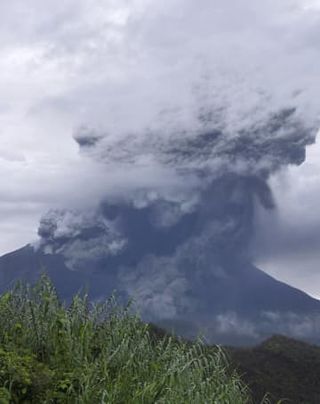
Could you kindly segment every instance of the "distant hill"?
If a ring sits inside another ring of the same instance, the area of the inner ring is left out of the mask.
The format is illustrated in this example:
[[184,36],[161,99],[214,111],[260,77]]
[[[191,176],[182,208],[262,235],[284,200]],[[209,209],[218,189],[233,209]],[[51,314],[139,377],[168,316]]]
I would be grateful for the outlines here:
[[293,404],[320,404],[320,347],[292,339],[282,336],[273,336],[258,346],[251,348],[228,348],[232,361],[237,368],[244,381],[248,384],[252,391],[255,402],[259,403],[266,391],[271,394],[272,402],[276,402],[280,399],[288,399],[285,402]]
[[[226,354],[232,369],[236,371],[249,388],[253,399],[253,403],[261,403],[266,396],[268,404],[276,404],[282,399],[281,403],[296,404],[320,404],[320,346],[313,345],[305,342],[279,335],[271,337],[255,347],[251,347],[243,348],[226,346],[222,347]],[[156,340],[160,340],[168,335],[165,330],[150,323],[149,327],[150,331]],[[216,346],[209,346],[207,353],[215,350]]]

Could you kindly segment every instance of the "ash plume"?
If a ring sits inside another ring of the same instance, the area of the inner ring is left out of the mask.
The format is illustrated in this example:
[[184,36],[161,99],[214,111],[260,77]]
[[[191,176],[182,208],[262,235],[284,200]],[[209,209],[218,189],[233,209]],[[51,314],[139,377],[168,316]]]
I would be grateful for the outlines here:
[[[269,329],[278,330],[276,322],[262,315],[268,308],[261,302],[252,300],[252,307],[247,301],[246,314],[234,312],[234,307],[243,303],[237,288],[245,289],[241,282],[249,276],[254,278],[249,247],[255,231],[255,211],[258,205],[266,209],[275,209],[272,193],[268,185],[268,178],[275,171],[288,164],[300,164],[304,161],[306,145],[313,141],[314,134],[295,118],[295,109],[278,112],[260,127],[239,133],[232,138],[213,129],[204,133],[197,133],[188,139],[170,139],[162,143],[154,141],[152,136],[144,139],[139,146],[129,141],[125,143],[126,151],[122,153],[121,146],[116,142],[114,150],[104,144],[103,135],[98,142],[78,142],[82,152],[100,160],[106,167],[111,166],[116,150],[123,155],[120,164],[130,166],[138,150],[151,153],[158,164],[167,166],[182,183],[190,184],[175,194],[172,190],[154,187],[132,189],[126,193],[113,194],[100,201],[95,212],[73,212],[69,211],[51,212],[42,219],[39,231],[40,241],[39,246],[42,251],[62,255],[70,269],[84,273],[90,268],[91,275],[104,278],[106,294],[110,289],[116,289],[124,296],[133,297],[145,319],[159,322],[166,327],[177,321],[186,321],[192,337],[205,328],[214,340],[227,333],[249,339],[256,339]],[[281,313],[280,318],[288,319],[285,331],[294,334],[293,322],[300,316]],[[103,292],[99,286],[99,292],[94,297],[99,298]],[[235,334],[235,325],[242,323]],[[239,336],[239,329],[243,331],[243,336]],[[301,317],[302,322],[306,323],[305,317]]]
[[[191,1],[183,3],[177,0],[165,6],[164,11],[145,7],[139,16],[133,14],[119,40],[119,60],[134,58],[111,84],[103,75],[101,102],[96,102],[96,96],[89,93],[83,124],[73,133],[82,157],[96,161],[106,178],[100,183],[105,194],[91,211],[75,211],[71,209],[49,212],[40,223],[38,249],[47,254],[60,254],[72,271],[92,275],[92,294],[98,299],[112,289],[134,298],[144,317],[167,325],[180,323],[182,329],[190,327],[194,333],[203,328],[214,328],[216,333],[229,333],[242,322],[241,332],[255,338],[275,326],[275,319],[262,313],[277,312],[276,302],[282,304],[281,298],[272,296],[276,306],[270,308],[254,287],[264,282],[273,294],[270,279],[251,264],[250,246],[255,230],[255,214],[257,206],[271,210],[275,208],[272,193],[268,184],[269,177],[288,165],[300,165],[305,161],[306,147],[314,142],[317,130],[319,111],[315,104],[315,74],[306,68],[306,61],[314,60],[311,51],[307,55],[299,42],[284,35],[277,42],[273,36],[273,28],[287,32],[294,23],[289,18],[279,27],[276,17],[298,7],[296,2],[286,1],[283,7],[273,0],[260,10],[251,1],[243,1],[238,23],[228,21],[230,9],[236,5],[232,1],[205,2],[210,19]],[[292,308],[287,306],[278,318],[307,322],[302,313],[291,314]],[[157,34],[167,26],[170,39],[177,38],[172,48],[166,46],[166,31],[161,41]],[[264,29],[251,25],[246,28],[247,15],[256,15]],[[286,56],[283,51],[295,46],[298,50]],[[219,24],[220,17],[226,21],[225,28]],[[285,330],[294,330],[289,323]],[[270,20],[263,22],[265,14]]]

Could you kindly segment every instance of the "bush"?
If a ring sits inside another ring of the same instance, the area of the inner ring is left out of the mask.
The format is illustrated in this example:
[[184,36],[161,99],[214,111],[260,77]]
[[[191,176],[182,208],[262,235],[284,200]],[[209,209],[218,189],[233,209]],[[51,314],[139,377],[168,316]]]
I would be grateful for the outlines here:
[[61,303],[51,282],[44,275],[34,287],[20,284],[11,292],[6,293],[0,297],[0,388],[0,403],[115,403],[120,404],[141,403],[231,403],[241,404],[250,402],[247,391],[236,374],[229,369],[222,351],[218,348],[208,348],[200,342],[191,344],[169,337],[154,338],[148,325],[143,324],[139,318],[131,313],[129,307],[122,308],[118,306],[113,297],[104,303],[94,304],[89,302],[87,296],[76,295],[68,308]]

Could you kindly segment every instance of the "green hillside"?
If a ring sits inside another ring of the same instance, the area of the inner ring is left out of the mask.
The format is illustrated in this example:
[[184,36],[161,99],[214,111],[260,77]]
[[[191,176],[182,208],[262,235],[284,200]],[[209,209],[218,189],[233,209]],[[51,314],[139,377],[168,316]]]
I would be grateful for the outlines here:
[[178,340],[168,336],[155,337],[148,326],[144,324],[126,308],[119,308],[112,299],[104,303],[92,306],[85,297],[75,296],[69,309],[61,304],[51,283],[44,276],[37,285],[32,288],[22,284],[12,292],[3,294],[0,299],[0,403],[85,403],[92,404],[97,403],[136,404],[147,403],[182,404],[220,403],[241,404],[250,402],[247,391],[234,371],[229,368],[221,350],[217,348],[208,348],[200,343],[192,344]]
[[298,341],[282,336],[274,336],[257,347],[241,349],[237,348],[229,348],[230,355],[232,359],[243,379],[248,384],[252,391],[255,403],[259,401],[266,391],[271,392],[272,402],[276,402],[279,398],[286,398],[285,403],[298,404],[320,404],[320,347]]

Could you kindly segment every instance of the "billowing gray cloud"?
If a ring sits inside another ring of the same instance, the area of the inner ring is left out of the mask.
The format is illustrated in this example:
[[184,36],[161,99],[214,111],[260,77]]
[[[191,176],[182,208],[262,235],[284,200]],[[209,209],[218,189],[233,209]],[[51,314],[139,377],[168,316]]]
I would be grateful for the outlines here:
[[119,254],[126,244],[126,240],[113,228],[112,223],[107,221],[103,216],[94,213],[81,213],[68,210],[69,211],[51,211],[41,220],[38,232],[40,240],[34,247],[44,249],[45,253],[52,254],[52,253],[61,254],[66,258],[66,264],[72,269],[85,268],[93,262],[114,255]]
[[[2,194],[11,201],[21,201],[18,211],[39,204],[31,213],[35,224],[40,214],[53,207],[40,223],[38,250],[62,255],[71,270],[88,271],[79,263],[93,262],[93,271],[112,271],[112,281],[154,313],[162,312],[169,318],[182,316],[185,311],[198,304],[202,293],[207,297],[199,311],[206,313],[211,303],[210,293],[216,293],[215,278],[226,282],[236,271],[236,264],[250,268],[250,247],[255,235],[256,214],[259,209],[273,210],[275,202],[267,180],[285,166],[302,164],[305,159],[305,147],[314,141],[319,119],[318,97],[320,84],[318,77],[319,55],[318,40],[320,15],[316,6],[307,1],[288,0],[259,3],[251,0],[203,1],[201,5],[191,0],[165,0],[160,3],[152,0],[112,1],[69,0],[58,6],[53,2],[30,1],[26,6],[15,0],[0,6],[1,38],[0,67],[5,73],[0,82],[3,87],[0,116],[2,120],[0,155],[10,156],[14,150],[21,158],[0,160],[0,168],[11,175],[12,181],[2,180]],[[227,323],[234,324],[232,314]]]
[[212,168],[213,173],[219,169],[219,165],[227,169],[231,166],[237,165],[236,171],[240,172],[253,171],[260,175],[266,176],[282,166],[304,163],[305,157],[305,146],[314,142],[316,129],[305,125],[301,118],[297,117],[295,108],[288,108],[276,112],[266,117],[265,121],[257,123],[253,121],[246,127],[229,132],[220,121],[200,116],[196,128],[185,129],[181,132],[174,132],[169,136],[162,136],[162,132],[130,133],[119,139],[109,139],[108,135],[97,136],[96,132],[83,134],[83,128],[80,133],[75,135],[75,139],[85,152],[107,164],[136,164],[144,161],[144,158],[178,169],[204,170]]

